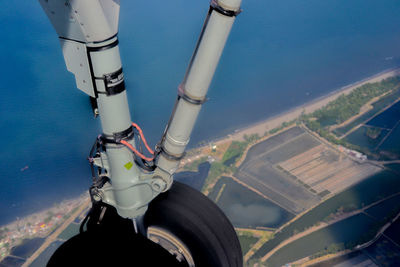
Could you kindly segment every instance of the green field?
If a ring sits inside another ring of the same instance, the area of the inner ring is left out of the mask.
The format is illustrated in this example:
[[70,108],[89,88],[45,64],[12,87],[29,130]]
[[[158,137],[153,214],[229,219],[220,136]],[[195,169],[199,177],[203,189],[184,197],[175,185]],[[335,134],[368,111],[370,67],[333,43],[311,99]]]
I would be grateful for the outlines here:
[[335,129],[334,132],[336,135],[340,136],[346,133],[354,127],[364,122],[379,112],[385,107],[389,105],[395,101],[396,99],[400,97],[400,90],[396,90],[395,92],[384,97],[378,101],[371,105],[374,107],[369,111],[356,119],[352,122],[340,128]]
[[291,219],[294,216],[272,202],[262,197],[239,184],[227,177],[222,177],[218,182],[209,196],[224,212],[231,221],[235,227],[248,228],[254,228],[258,226],[276,228]]
[[246,254],[250,249],[258,240],[258,238],[248,235],[238,235],[239,240],[242,250],[243,257]]
[[372,176],[351,188],[340,193],[323,202],[319,205],[300,217],[295,221],[284,228],[279,232],[275,233],[274,238],[270,240],[261,247],[260,250],[255,253],[254,258],[259,258],[263,256],[283,241],[293,235],[293,233],[303,231],[303,230],[312,226],[328,217],[331,214],[336,212],[339,208],[346,209],[356,209],[370,204],[385,197],[400,191],[400,177],[393,172],[384,170]]
[[266,261],[267,266],[280,266],[286,263],[291,262],[324,250],[330,250],[334,251],[335,249],[347,247],[353,247],[358,244],[361,244],[367,241],[374,235],[370,233],[371,229],[375,231],[379,228],[376,225],[376,221],[364,214],[358,214],[342,221],[336,223],[312,233],[295,241],[280,249]]

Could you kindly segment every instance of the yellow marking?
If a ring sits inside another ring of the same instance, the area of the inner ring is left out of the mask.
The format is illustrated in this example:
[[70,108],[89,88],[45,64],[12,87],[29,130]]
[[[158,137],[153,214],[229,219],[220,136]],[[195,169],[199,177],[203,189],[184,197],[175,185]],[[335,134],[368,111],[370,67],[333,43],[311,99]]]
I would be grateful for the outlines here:
[[124,167],[128,170],[129,170],[133,167],[133,163],[131,162],[129,162],[125,164]]

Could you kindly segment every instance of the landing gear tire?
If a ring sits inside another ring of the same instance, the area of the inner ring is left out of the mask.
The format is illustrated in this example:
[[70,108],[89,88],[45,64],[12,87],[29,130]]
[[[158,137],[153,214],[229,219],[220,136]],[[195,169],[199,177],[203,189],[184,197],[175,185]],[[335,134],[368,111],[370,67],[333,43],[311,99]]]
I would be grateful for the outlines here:
[[148,238],[162,246],[172,254],[174,254],[179,261],[186,261],[188,266],[242,267],[243,266],[242,253],[239,241],[232,225],[221,210],[209,199],[199,192],[179,182],[175,182],[171,189],[167,192],[160,195],[151,202],[144,218],[144,226],[147,230]]
[[218,207],[206,197],[199,192],[183,184],[176,182],[169,191],[160,195],[150,203],[149,208],[144,217],[136,225],[142,234],[136,233],[136,228],[132,220],[120,217],[115,208],[103,203],[94,203],[87,221],[82,223],[82,231],[69,239],[60,246],[58,241],[51,245],[59,246],[50,259],[47,266],[129,266],[208,267],[242,267],[242,252],[235,232],[230,222]]

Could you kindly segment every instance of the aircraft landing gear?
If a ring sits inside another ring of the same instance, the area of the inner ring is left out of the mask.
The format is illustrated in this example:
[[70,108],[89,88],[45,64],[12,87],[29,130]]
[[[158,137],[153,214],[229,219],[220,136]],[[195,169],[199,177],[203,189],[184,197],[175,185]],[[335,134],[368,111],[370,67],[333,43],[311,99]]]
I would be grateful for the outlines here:
[[197,267],[210,266],[243,267],[242,254],[240,245],[233,227],[221,210],[210,200],[204,195],[188,186],[175,181],[170,190],[160,195],[150,203],[148,210],[137,228],[147,236],[135,232],[135,227],[131,220],[120,217],[113,206],[101,203],[94,204],[87,222],[84,226],[86,230],[66,241],[53,255],[47,266],[180,266]]

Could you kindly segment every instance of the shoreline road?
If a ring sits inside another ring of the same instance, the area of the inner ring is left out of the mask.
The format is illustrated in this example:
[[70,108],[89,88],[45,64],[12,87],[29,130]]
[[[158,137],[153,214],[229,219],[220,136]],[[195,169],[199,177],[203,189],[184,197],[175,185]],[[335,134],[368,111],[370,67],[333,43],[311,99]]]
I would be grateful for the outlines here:
[[67,220],[50,235],[48,236],[44,242],[25,262],[22,266],[23,267],[28,267],[36,258],[40,256],[41,253],[52,243],[57,240],[57,237],[74,221],[76,217],[84,211],[92,201],[88,200],[80,206]]

